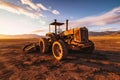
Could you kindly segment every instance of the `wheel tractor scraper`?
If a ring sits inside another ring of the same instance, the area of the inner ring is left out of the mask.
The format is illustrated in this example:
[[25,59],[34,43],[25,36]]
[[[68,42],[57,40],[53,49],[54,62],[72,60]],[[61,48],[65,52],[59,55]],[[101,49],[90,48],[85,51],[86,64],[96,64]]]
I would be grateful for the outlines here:
[[36,43],[30,43],[28,44],[23,47],[23,51],[26,53],[30,53],[39,51],[40,49],[38,48],[40,48],[38,44]]

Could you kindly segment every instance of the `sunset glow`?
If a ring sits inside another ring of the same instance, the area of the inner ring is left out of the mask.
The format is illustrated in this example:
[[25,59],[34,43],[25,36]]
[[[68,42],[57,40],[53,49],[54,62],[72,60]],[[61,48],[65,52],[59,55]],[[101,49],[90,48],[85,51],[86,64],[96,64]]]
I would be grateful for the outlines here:
[[53,21],[56,19],[63,22],[67,19],[71,20],[70,21],[69,24],[71,28],[85,26],[91,31],[103,31],[120,30],[120,0],[105,0],[107,1],[101,0],[102,1],[94,0],[89,1],[87,0],[75,0],[73,3],[73,0],[69,0],[69,2],[64,0],[23,0],[0,0],[0,34],[8,34],[12,35],[19,34],[29,34],[33,33],[41,35],[46,34],[44,33],[48,32],[49,23]]

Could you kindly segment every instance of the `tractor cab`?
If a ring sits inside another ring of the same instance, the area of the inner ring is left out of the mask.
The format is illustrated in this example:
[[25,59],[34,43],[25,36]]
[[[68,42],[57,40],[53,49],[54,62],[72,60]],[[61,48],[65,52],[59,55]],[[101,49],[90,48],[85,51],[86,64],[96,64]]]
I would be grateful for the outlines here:
[[46,37],[47,36],[49,40],[48,40],[51,44],[55,41],[59,39],[59,33],[62,32],[60,28],[60,26],[64,25],[64,23],[58,22],[57,22],[56,18],[55,21],[49,24],[49,31],[50,32],[46,33]]
[[[58,34],[62,32],[62,29],[59,28],[63,25],[64,25],[64,23],[58,22],[57,22],[56,18],[55,21],[49,24],[49,31],[51,34],[51,26],[54,26],[54,29],[53,33]],[[67,21],[66,19],[66,25],[68,26],[68,19]],[[68,30],[68,27],[67,27],[66,30]]]

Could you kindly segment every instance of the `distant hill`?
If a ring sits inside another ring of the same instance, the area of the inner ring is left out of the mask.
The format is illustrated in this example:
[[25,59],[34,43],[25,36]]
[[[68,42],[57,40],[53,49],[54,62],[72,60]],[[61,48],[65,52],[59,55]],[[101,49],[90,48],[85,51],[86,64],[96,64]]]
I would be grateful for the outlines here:
[[[13,38],[17,39],[21,39],[22,37],[22,39],[27,38],[38,38],[43,37],[45,36],[41,36],[36,34],[28,34],[14,35],[8,35],[0,34],[0,39],[15,39]],[[103,36],[107,35],[114,36],[120,36],[120,31],[106,31],[104,32],[89,32],[89,35],[92,36]]]
[[107,31],[103,32],[89,32],[89,35],[92,36],[100,36],[111,35],[111,36],[114,35],[120,35],[120,31]]
[[11,39],[16,38],[14,39],[27,38],[40,38],[41,36],[34,34],[27,34],[15,35],[8,35],[0,34],[0,39]]

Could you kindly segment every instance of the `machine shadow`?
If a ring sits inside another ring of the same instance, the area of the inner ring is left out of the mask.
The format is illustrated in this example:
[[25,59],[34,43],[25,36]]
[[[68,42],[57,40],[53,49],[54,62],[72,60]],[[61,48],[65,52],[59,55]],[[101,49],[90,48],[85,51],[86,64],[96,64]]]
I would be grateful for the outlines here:
[[95,68],[100,69],[95,72],[95,73],[103,71],[101,72],[110,72],[120,75],[120,54],[119,52],[109,51],[96,50],[92,53],[88,54],[81,53],[78,51],[70,51],[69,56],[64,60],[62,61],[65,63],[73,63],[75,65],[83,65],[93,68]]
[[69,51],[68,57],[65,59],[65,61],[70,60],[70,61],[74,60],[78,60],[82,58],[83,59],[89,59],[100,60],[104,60],[112,62],[120,62],[120,58],[118,57],[120,57],[120,53],[115,51],[108,51],[96,50],[92,53],[85,53],[78,51],[71,51],[73,50]]

